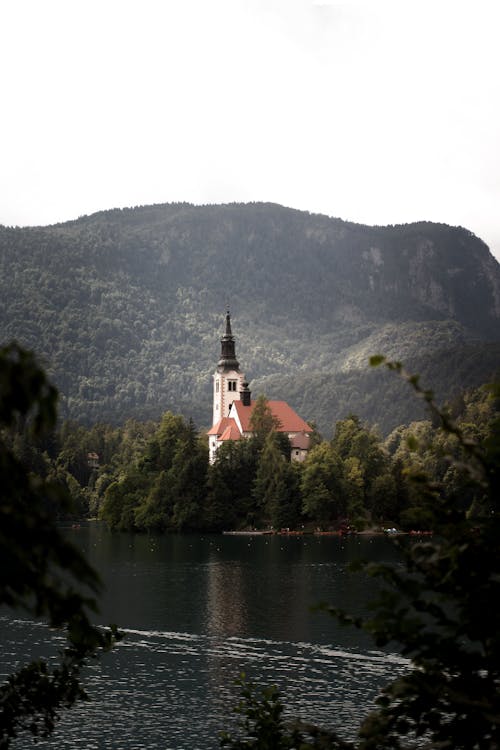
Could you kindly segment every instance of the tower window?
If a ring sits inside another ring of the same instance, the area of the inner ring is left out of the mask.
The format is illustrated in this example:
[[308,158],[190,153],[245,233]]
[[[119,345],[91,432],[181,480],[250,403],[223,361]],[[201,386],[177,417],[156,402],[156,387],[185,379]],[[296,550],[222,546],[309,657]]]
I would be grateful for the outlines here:
[[216,384],[216,393],[220,392],[219,391],[219,382],[217,379]]
[[237,381],[235,380],[229,380],[228,383],[228,391],[234,391],[234,393],[237,389]]

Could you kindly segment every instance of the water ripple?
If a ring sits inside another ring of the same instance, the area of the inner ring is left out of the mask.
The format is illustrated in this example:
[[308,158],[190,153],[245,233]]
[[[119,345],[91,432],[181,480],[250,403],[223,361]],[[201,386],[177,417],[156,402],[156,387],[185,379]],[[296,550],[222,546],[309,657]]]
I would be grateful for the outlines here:
[[[218,733],[231,723],[231,708],[239,698],[235,680],[242,671],[259,684],[277,684],[282,692],[290,714],[327,726],[340,727],[346,736],[352,736],[359,722],[381,685],[405,669],[407,662],[399,656],[375,651],[364,653],[328,645],[237,637],[222,638],[217,636],[155,630],[123,629],[124,638],[111,653],[88,666],[84,681],[92,700],[65,713],[53,737],[49,741],[37,743],[39,748],[108,748],[119,750],[161,749],[166,750],[212,750],[218,747]],[[0,672],[4,676],[21,662],[38,654],[54,659],[62,643],[60,634],[48,631],[42,624],[26,620],[0,617],[3,648]],[[21,739],[12,745],[17,750],[26,746]]]

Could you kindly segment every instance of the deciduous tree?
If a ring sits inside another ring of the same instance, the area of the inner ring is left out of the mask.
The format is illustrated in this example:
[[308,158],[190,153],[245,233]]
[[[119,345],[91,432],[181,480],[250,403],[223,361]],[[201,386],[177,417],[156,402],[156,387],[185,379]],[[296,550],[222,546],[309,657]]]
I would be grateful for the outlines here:
[[55,427],[57,393],[32,355],[14,343],[0,349],[0,478],[2,490],[0,497],[0,603],[44,619],[50,627],[65,628],[67,643],[58,666],[52,668],[43,660],[37,660],[19,669],[0,686],[0,748],[8,748],[12,739],[24,730],[36,737],[50,735],[61,710],[86,696],[79,677],[85,660],[100,648],[109,648],[113,639],[113,633],[100,630],[91,624],[90,613],[97,610],[96,596],[100,588],[98,576],[78,550],[71,545],[57,525],[52,507],[68,508],[71,499],[60,485],[30,473],[9,447],[8,433],[21,419],[35,436]]
[[341,459],[329,443],[323,442],[312,449],[304,465],[301,483],[301,489],[303,500],[303,509],[305,514],[322,524],[330,524],[345,513],[345,497],[342,491],[342,480],[343,468]]

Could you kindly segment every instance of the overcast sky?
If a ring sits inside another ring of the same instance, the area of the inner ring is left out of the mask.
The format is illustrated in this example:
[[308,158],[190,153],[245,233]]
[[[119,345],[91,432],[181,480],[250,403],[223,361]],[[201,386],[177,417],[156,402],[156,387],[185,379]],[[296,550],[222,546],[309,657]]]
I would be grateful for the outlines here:
[[500,260],[500,0],[365,0],[33,0],[3,0],[0,6],[1,115],[0,120],[0,223],[11,225],[49,224],[112,207],[178,201],[201,203],[268,201],[367,224],[392,224],[426,219],[465,226],[483,239]]

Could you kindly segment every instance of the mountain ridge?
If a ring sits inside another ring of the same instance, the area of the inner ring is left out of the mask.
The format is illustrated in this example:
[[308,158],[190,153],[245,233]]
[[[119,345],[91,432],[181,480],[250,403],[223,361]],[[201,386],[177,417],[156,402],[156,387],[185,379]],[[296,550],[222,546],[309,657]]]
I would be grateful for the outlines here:
[[[0,228],[0,321],[6,339],[15,338],[41,354],[61,391],[62,416],[88,421],[158,416],[165,408],[180,411],[204,425],[209,421],[211,373],[216,363],[225,307],[231,305],[240,363],[255,390],[282,380],[285,399],[300,387],[289,383],[292,377],[306,388],[317,376],[366,372],[371,345],[418,368],[426,352],[456,351],[457,362],[468,346],[500,341],[500,267],[483,241],[465,229],[427,222],[389,227],[372,227],[265,203],[199,206],[177,203],[105,211],[46,227]],[[306,417],[324,425],[335,419],[334,411],[345,408],[334,396],[330,378],[331,399],[324,392]],[[477,364],[477,379],[487,377],[495,360],[489,349],[488,370]],[[477,385],[470,373],[453,387]],[[373,418],[362,398],[359,416]],[[435,383],[436,391],[446,391],[446,384]]]

